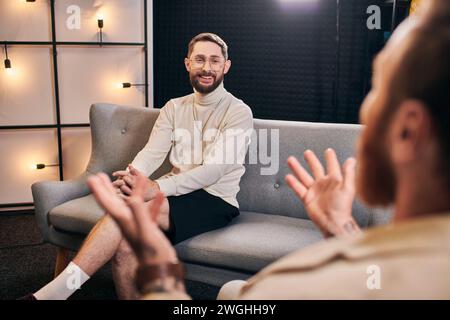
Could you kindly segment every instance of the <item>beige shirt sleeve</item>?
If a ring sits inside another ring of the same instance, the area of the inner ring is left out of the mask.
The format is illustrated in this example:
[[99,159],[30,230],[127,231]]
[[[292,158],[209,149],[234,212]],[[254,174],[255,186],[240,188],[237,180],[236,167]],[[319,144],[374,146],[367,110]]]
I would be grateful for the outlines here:
[[[204,161],[202,165],[198,166],[191,170],[155,181],[160,185],[160,190],[167,196],[177,196],[189,193],[210,186],[214,184],[225,175],[236,168],[241,167],[245,160],[245,156],[248,148],[253,127],[253,117],[250,109],[246,106],[231,114],[226,121],[225,125],[210,148],[205,151]],[[236,150],[234,153],[229,150]]]
[[159,115],[156,121],[148,141],[144,148],[138,153],[132,162],[133,166],[147,176],[149,176],[157,170],[162,164],[171,148],[172,144],[173,120],[173,104],[170,100],[161,110]]
[[161,293],[149,293],[142,296],[142,300],[192,300],[192,299],[187,293],[183,292],[165,292]]

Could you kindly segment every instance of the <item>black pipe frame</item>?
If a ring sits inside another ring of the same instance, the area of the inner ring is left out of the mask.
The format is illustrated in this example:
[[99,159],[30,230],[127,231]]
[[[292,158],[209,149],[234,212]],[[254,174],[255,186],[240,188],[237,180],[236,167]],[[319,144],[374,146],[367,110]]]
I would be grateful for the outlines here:
[[[0,45],[9,46],[51,46],[52,52],[54,87],[55,106],[56,116],[56,124],[22,125],[14,125],[0,126],[0,131],[5,130],[55,129],[57,130],[58,149],[59,177],[60,181],[64,181],[63,170],[62,143],[62,128],[69,128],[90,127],[89,123],[62,124],[61,121],[58,72],[57,47],[60,46],[93,46],[98,47],[113,46],[138,46],[143,47],[144,55],[145,77],[145,107],[148,108],[149,106],[148,49],[148,32],[147,27],[148,23],[147,14],[147,0],[143,0],[144,14],[144,42],[105,42],[101,41],[97,42],[84,42],[62,41],[56,41],[55,0],[50,0],[51,26],[51,41],[0,41]],[[0,204],[0,208],[9,208],[31,206],[35,204],[31,202],[25,203],[12,203]]]

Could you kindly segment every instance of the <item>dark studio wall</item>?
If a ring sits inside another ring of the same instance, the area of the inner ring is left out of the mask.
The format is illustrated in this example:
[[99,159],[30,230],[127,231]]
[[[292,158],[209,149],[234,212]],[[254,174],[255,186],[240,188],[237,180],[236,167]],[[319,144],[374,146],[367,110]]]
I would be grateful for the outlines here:
[[[188,94],[192,92],[183,62],[190,39],[200,32],[215,32],[229,44],[229,54],[232,61],[232,69],[225,79],[225,87],[236,96],[242,99],[251,107],[256,118],[322,122],[357,123],[360,104],[370,86],[371,58],[383,45],[383,30],[369,31],[366,26],[367,7],[372,4],[380,4],[381,0],[340,0],[340,45],[337,57],[336,34],[336,0],[319,0],[288,7],[282,5],[282,0],[154,0],[154,85],[155,107],[162,107],[169,99]],[[389,14],[391,8],[384,5],[383,10]],[[390,29],[390,25],[383,24],[383,29]]]

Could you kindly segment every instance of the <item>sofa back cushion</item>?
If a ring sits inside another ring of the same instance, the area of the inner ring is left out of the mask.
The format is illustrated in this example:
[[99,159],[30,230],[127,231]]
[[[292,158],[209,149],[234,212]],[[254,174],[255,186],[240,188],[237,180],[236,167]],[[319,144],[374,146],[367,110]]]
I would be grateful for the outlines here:
[[[124,170],[132,161],[138,152],[144,147],[148,140],[154,124],[159,114],[159,109],[137,107],[121,106],[110,104],[93,104],[90,110],[90,116],[92,147],[91,157],[86,170],[91,173],[95,173],[102,171],[110,174],[115,171],[120,170]],[[166,161],[163,164],[152,176],[154,178],[170,171],[171,167],[167,157]]]
[[[335,149],[339,160],[342,162],[349,157],[354,156],[356,141],[361,129],[361,125],[315,123],[267,120],[254,119],[255,135],[253,136],[247,157],[246,171],[241,181],[238,199],[241,210],[248,211],[302,218],[308,218],[303,206],[285,182],[284,178],[290,171],[286,162],[287,158],[292,155],[297,157],[305,167],[309,170],[303,158],[303,152],[310,149],[316,153],[324,164],[323,152],[330,147]],[[354,205],[354,215],[359,224],[364,227],[373,224],[384,223],[389,220],[389,211],[368,209],[357,200]]]

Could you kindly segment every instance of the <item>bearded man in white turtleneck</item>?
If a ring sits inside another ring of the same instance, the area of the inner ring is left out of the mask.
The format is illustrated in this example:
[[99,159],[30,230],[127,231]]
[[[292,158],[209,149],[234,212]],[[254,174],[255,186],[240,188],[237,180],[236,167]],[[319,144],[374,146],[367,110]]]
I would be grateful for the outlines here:
[[[161,214],[158,218],[158,224],[174,244],[199,234],[225,226],[240,213],[236,196],[239,190],[239,182],[245,170],[243,165],[253,127],[253,119],[251,110],[243,101],[236,98],[224,88],[223,81],[231,66],[226,43],[217,35],[209,33],[202,33],[193,38],[189,44],[188,55],[184,62],[194,89],[193,94],[171,100],[162,108],[146,145],[137,155],[125,171],[114,172],[114,176],[119,178],[113,183],[118,192],[129,201],[139,172],[148,177],[159,168],[168,154],[173,168],[169,173],[155,181],[149,179],[147,185],[146,200],[150,206],[156,194],[162,191],[166,197],[163,201]],[[73,286],[68,286],[69,280],[75,274],[79,274],[80,286],[86,281],[101,267],[111,259],[117,294],[120,299],[138,299],[139,295],[134,285],[134,277],[137,266],[136,257],[123,237],[119,228],[109,215],[105,215],[94,227],[76,256],[66,269],[51,282],[29,297],[40,300],[51,299],[66,299],[78,289]],[[178,258],[174,254],[173,263]]]

